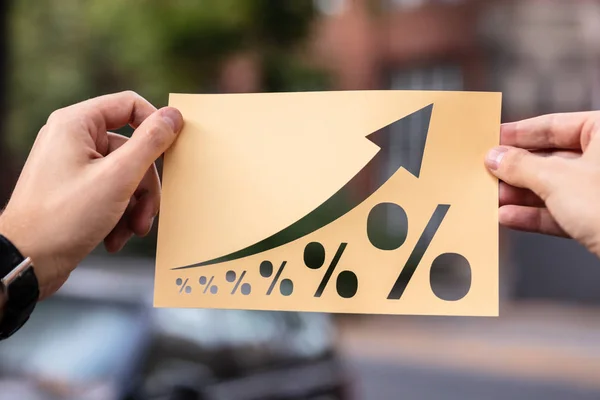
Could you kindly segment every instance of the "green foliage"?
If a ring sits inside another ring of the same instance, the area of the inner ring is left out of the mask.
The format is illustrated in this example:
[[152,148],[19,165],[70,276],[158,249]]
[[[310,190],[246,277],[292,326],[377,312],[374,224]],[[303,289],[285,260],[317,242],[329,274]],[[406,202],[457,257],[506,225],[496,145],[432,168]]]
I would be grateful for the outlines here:
[[12,75],[10,81],[8,139],[12,149],[23,155],[27,152],[36,133],[54,109],[101,94],[128,89],[135,90],[158,106],[166,105],[168,92],[214,92],[217,73],[226,57],[244,50],[252,50],[263,59],[264,91],[311,90],[322,88],[326,82],[322,74],[300,63],[294,51],[302,42],[310,27],[314,12],[311,1],[231,0],[19,0],[14,1],[10,16]]
[[[322,74],[301,63],[297,55],[314,16],[312,2],[307,0],[23,0],[13,0],[10,16],[11,75],[9,79],[9,119],[5,125],[4,139],[18,159],[26,155],[39,129],[53,110],[98,95],[128,89],[135,90],[158,107],[166,105],[169,92],[215,92],[216,75],[227,57],[249,49],[263,61],[263,91],[321,90],[326,83]],[[147,255],[154,254],[153,236],[150,240],[134,240],[132,248]]]

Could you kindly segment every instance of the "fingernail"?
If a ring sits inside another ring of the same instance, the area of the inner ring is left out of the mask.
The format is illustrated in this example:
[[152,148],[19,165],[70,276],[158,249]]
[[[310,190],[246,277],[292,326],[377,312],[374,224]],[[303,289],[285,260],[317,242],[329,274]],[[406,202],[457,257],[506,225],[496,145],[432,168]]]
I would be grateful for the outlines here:
[[495,171],[499,166],[502,159],[505,153],[507,152],[508,148],[504,147],[496,147],[489,151],[486,157],[485,162],[487,167]]
[[153,218],[150,218],[148,229],[146,233],[146,235],[149,234],[153,227],[155,219],[155,217],[151,217]]
[[176,134],[180,131],[183,126],[183,118],[180,112],[176,108],[168,107],[163,109],[161,113],[164,120],[172,129]]

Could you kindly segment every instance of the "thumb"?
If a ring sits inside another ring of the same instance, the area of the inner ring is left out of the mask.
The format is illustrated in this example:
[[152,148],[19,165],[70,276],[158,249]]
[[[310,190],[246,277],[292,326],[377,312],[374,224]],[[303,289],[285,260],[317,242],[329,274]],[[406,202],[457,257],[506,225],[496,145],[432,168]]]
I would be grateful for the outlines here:
[[485,163],[491,173],[502,181],[512,186],[528,189],[532,191],[545,200],[549,194],[557,167],[558,160],[553,157],[545,157],[533,154],[526,150],[507,146],[501,146],[491,149],[485,158]]
[[121,159],[116,163],[121,166],[126,166],[127,171],[133,174],[141,179],[147,171],[153,164],[174,142],[183,125],[183,118],[181,114],[177,109],[170,107],[165,107],[155,112],[142,122],[134,132],[130,139],[125,142],[118,150],[111,154],[114,158]]

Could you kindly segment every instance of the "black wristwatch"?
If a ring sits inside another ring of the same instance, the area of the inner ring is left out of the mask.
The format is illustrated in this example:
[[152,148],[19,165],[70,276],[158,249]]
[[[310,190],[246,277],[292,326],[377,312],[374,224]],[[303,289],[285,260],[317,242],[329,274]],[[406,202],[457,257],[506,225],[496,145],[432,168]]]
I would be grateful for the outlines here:
[[21,328],[28,320],[36,305],[39,297],[39,287],[32,261],[29,257],[25,258],[13,244],[4,236],[0,235],[0,296],[2,296],[2,309],[0,319],[0,340],[8,338]]

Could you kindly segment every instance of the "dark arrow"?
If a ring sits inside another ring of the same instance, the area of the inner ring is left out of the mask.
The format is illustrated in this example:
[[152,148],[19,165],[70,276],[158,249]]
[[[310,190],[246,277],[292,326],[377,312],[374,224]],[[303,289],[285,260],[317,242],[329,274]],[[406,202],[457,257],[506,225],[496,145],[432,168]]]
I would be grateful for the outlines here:
[[[226,255],[206,261],[181,267],[173,268],[173,270],[200,267],[234,260],[246,257],[279,247],[311,233],[327,225],[341,217],[363,202],[374,193],[402,167],[418,179],[422,162],[433,108],[431,104],[372,133],[365,137],[380,147],[380,151],[346,184],[333,195],[318,207],[296,222],[271,236],[250,246]],[[356,190],[376,172],[380,178],[374,188],[367,191]],[[399,148],[391,148],[391,136],[410,129],[410,135],[400,136],[402,144]]]

